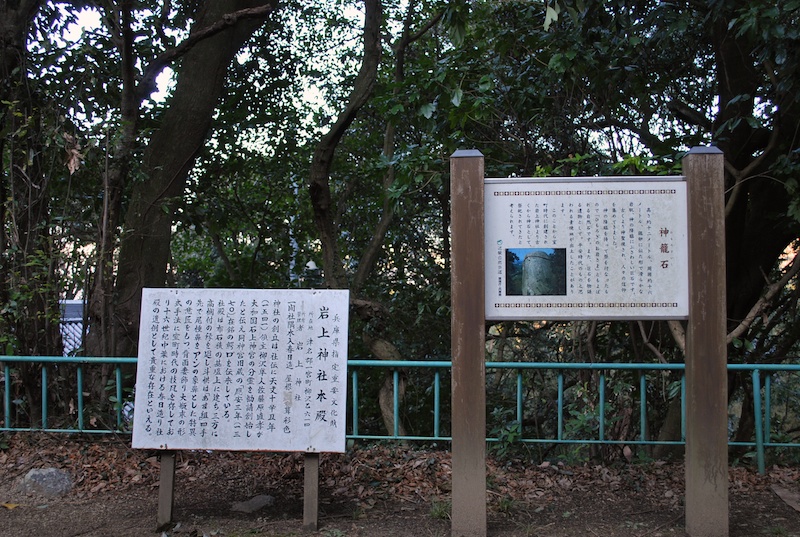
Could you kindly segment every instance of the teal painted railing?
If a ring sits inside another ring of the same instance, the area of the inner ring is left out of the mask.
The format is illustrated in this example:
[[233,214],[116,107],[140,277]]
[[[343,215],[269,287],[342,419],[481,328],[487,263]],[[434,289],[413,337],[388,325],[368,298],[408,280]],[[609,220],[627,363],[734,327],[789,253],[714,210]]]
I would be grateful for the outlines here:
[[[505,362],[486,362],[486,371],[506,369],[516,371],[516,421],[522,424],[524,417],[524,393],[523,371],[530,370],[554,371],[557,375],[557,432],[553,437],[541,438],[518,437],[516,441],[524,443],[557,444],[678,445],[685,445],[685,387],[684,364],[596,363]],[[355,360],[348,362],[352,378],[352,434],[348,436],[354,439],[390,439],[436,441],[449,441],[450,437],[440,435],[440,371],[451,369],[451,361],[422,361],[418,362],[370,360]],[[749,371],[752,377],[755,424],[755,438],[749,442],[729,442],[730,446],[755,448],[758,470],[765,473],[765,448],[800,448],[800,442],[775,442],[771,440],[772,397],[771,393],[772,379],[775,373],[800,373],[800,365],[786,364],[728,364],[728,371]],[[365,435],[359,433],[358,373],[361,368],[385,368],[393,371],[393,392],[394,430],[392,435]],[[681,440],[660,441],[647,438],[647,375],[664,371],[677,371],[681,373],[680,388],[681,412]],[[430,368],[436,371],[433,383],[434,411],[431,435],[400,436],[398,431],[400,422],[399,385],[400,368]],[[566,438],[564,431],[565,407],[564,375],[566,371],[599,371],[598,390],[598,419],[597,436],[592,438]],[[606,414],[606,374],[610,371],[632,371],[640,373],[638,390],[639,410],[639,439],[606,439],[606,425],[609,418]],[[762,373],[766,374],[764,381],[764,392],[762,397]],[[499,438],[487,437],[488,442],[498,442]]]
[[[685,391],[684,364],[564,363],[535,362],[486,362],[487,376],[495,371],[510,370],[516,373],[516,397],[514,413],[519,424],[523,423],[525,411],[524,372],[536,370],[553,372],[556,376],[557,391],[556,432],[551,438],[520,437],[515,440],[523,443],[556,444],[683,445],[685,441]],[[125,432],[127,428],[123,411],[123,366],[136,364],[136,358],[101,358],[0,356],[3,367],[3,421],[0,431],[36,430],[71,433],[104,433]],[[442,416],[442,373],[448,373],[453,364],[449,361],[410,361],[348,360],[348,367],[351,374],[349,439],[425,441],[449,441],[450,437],[442,433],[442,424],[449,421]],[[780,373],[799,374],[800,365],[786,364],[728,364],[728,371],[750,372],[752,381],[755,422],[754,440],[747,442],[728,442],[732,446],[755,448],[759,471],[765,470],[765,449],[770,448],[799,448],[800,442],[772,442],[771,424],[773,375]],[[647,398],[648,378],[670,371],[677,372],[681,375],[680,388],[682,422],[680,439],[667,441],[654,440],[647,437]],[[590,371],[597,374],[597,425],[596,436],[585,438],[567,438],[565,431],[565,373],[571,371]],[[607,416],[607,374],[616,371],[631,371],[639,374],[638,391],[639,429],[638,438],[626,439],[606,438],[606,427],[612,417]],[[361,428],[360,374],[370,370],[380,370],[391,373],[393,388],[393,430],[391,434],[363,434]],[[430,389],[432,420],[428,427],[418,424],[421,430],[428,430],[429,434],[401,435],[400,370],[425,369],[434,372]],[[11,371],[13,364],[34,363],[41,365],[41,422],[35,426],[15,427],[12,417]],[[85,423],[86,409],[84,399],[84,368],[104,365],[114,368],[115,428],[99,428]],[[68,365],[76,365],[76,418],[70,427],[54,427],[49,425],[48,406],[48,370]],[[489,437],[487,441],[496,442],[501,439]]]
[[[41,430],[47,432],[73,432],[102,434],[124,431],[123,402],[123,382],[122,367],[127,364],[135,365],[138,359],[131,357],[104,357],[100,358],[86,357],[40,356],[0,356],[0,361],[3,365],[3,414],[3,424],[0,431],[31,430]],[[14,427],[12,417],[11,364],[41,364],[41,423],[34,427]],[[84,368],[91,366],[100,367],[108,365],[114,368],[114,396],[117,403],[115,407],[115,428],[87,426],[85,422],[86,410],[84,399],[85,388],[84,383]],[[75,390],[75,409],[76,419],[73,427],[50,427],[48,385],[48,372],[50,368],[65,367],[69,365],[76,365]]]

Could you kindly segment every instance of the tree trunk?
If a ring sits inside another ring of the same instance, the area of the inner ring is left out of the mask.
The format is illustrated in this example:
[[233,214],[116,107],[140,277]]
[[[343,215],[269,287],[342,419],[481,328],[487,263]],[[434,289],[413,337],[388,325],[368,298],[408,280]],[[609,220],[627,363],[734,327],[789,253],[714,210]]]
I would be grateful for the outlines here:
[[[395,428],[394,405],[394,370],[387,369],[384,380],[379,391],[379,404],[384,424],[388,434],[393,435]],[[395,346],[384,339],[371,337],[365,330],[362,338],[370,351],[379,360],[399,361],[403,358]],[[406,387],[406,375],[399,373],[397,396],[398,406],[402,404]],[[405,436],[407,431],[399,419],[397,425],[398,435]]]
[[28,81],[26,63],[26,41],[41,1],[1,2],[0,6],[0,129],[6,133],[1,140],[0,155],[7,168],[0,176],[2,187],[0,203],[0,253],[4,261],[0,266],[0,301],[4,306],[4,313],[0,323],[0,351],[25,355],[60,354],[58,343],[58,297],[54,282],[55,274],[51,256],[52,248],[49,226],[50,215],[48,182],[41,165],[42,145],[39,116],[47,111],[39,101],[34,84]]
[[[770,170],[780,155],[789,154],[793,147],[793,139],[800,116],[795,92],[782,96],[776,87],[775,101],[780,106],[771,132],[741,120],[736,127],[726,130],[717,141],[726,158],[726,257],[728,330],[735,328],[747,315],[764,291],[770,273],[782,252],[800,233],[800,224],[788,214],[789,197],[785,185],[771,176]],[[750,51],[755,47],[746,34],[736,35],[736,29],[729,29],[730,13],[718,13],[713,25],[712,41],[717,67],[716,79],[718,83],[721,108],[714,125],[715,131],[732,119],[757,116],[755,99],[760,81],[780,76],[769,62],[757,63]],[[737,437],[752,434],[754,416],[751,406],[745,405],[737,429]],[[730,375],[729,394],[738,380],[735,375]],[[763,215],[776,215],[768,219]]]
[[339,251],[338,241],[339,235],[336,225],[335,205],[330,184],[330,172],[336,150],[342,138],[359,111],[369,101],[376,81],[381,52],[381,40],[380,33],[382,18],[382,8],[380,0],[365,0],[364,53],[361,67],[355,81],[348,103],[331,128],[322,138],[315,148],[310,169],[309,189],[315,221],[322,245],[323,257],[323,272],[326,284],[331,288],[347,288],[347,279]]
[[[670,400],[666,417],[659,431],[658,437],[658,441],[681,441],[682,410],[681,397],[676,397]],[[682,456],[684,452],[684,447],[680,445],[655,445],[652,452],[654,459],[676,458]]]
[[[365,0],[364,53],[363,60],[347,105],[328,133],[323,136],[314,151],[310,173],[309,188],[315,223],[322,243],[324,276],[328,288],[342,288],[349,285],[339,251],[336,206],[330,184],[330,172],[337,147],[358,112],[369,101],[375,84],[381,55],[380,29],[382,20],[382,6],[380,0]],[[374,268],[394,216],[394,208],[387,191],[395,182],[395,170],[390,165],[383,178],[384,199],[380,219],[375,228],[371,241],[360,257],[357,270],[350,285],[351,296],[363,304],[354,306],[357,315],[375,328],[375,337],[364,335],[373,355],[380,359],[400,359],[401,355],[395,345],[380,336],[385,328],[385,311],[381,306],[363,307],[364,301],[357,298],[365,282]],[[396,58],[394,81],[398,86],[404,80],[404,64],[407,47],[433,27],[442,15],[434,16],[417,34],[412,34],[410,28],[415,2],[410,2],[401,38],[395,46]],[[388,433],[393,435],[394,425],[393,402],[393,381],[391,371],[385,378],[379,393],[379,404]],[[394,153],[395,139],[395,126],[390,119],[385,129],[383,154],[389,161]],[[405,389],[405,377],[401,377],[398,396],[402,399]],[[400,435],[406,434],[402,424],[398,424]]]
[[[0,1],[0,130],[4,133],[0,141],[0,161],[6,167],[0,174],[0,256],[3,261],[0,265],[0,303],[4,306],[0,321],[0,353],[24,355],[61,355],[62,349],[59,328],[58,290],[52,239],[50,232],[50,195],[49,182],[42,163],[44,146],[41,122],[52,108],[40,100],[35,81],[28,79],[26,42],[34,19],[43,2],[27,0],[14,2]],[[24,394],[25,406],[16,407],[28,414],[30,426],[35,425],[39,412],[41,396],[41,364],[20,364],[17,368],[21,386],[7,386],[6,390]]]
[[[111,158],[103,175],[103,203],[96,247],[96,266],[87,303],[88,317],[92,327],[87,335],[86,346],[89,356],[112,356],[115,343],[113,327],[115,319],[114,304],[114,261],[121,217],[123,196],[135,150],[141,100],[137,98],[133,21],[133,3],[129,0],[119,2],[118,7],[106,13],[107,17],[119,27],[118,46],[121,59],[120,72],[122,83],[120,110],[121,129],[116,144],[105,149]],[[101,397],[109,369],[104,367],[103,378],[96,382],[93,390]]]
[[[175,199],[183,195],[187,176],[208,135],[214,112],[224,87],[228,67],[242,46],[263,22],[262,17],[243,20],[196,44],[183,57],[174,94],[160,126],[154,133],[145,154],[143,165],[147,180],[135,185],[129,207],[125,215],[125,233],[120,240],[119,267],[113,292],[114,319],[107,331],[112,341],[108,353],[119,356],[134,356],[137,352],[142,287],[161,287],[165,286]],[[194,25],[195,30],[205,28],[222,20],[226,14],[252,8],[274,6],[274,0],[226,0],[206,3]]]
[[[394,435],[395,428],[394,405],[394,387],[393,372],[389,371],[385,376],[384,381],[379,392],[379,404],[384,425],[389,435]],[[398,381],[398,393],[397,397],[398,405],[399,409],[404,399],[406,384],[406,380],[405,376],[401,374]],[[397,431],[398,436],[402,437],[407,435],[406,429],[402,422],[402,419],[398,418]]]
[[[762,152],[775,155],[790,153],[791,136],[787,134],[784,147],[771,146],[764,135],[742,120],[737,126],[717,141],[727,160],[726,188],[728,193],[728,205],[726,209],[727,295],[728,316],[731,321],[731,329],[743,319],[764,290],[765,278],[786,246],[800,234],[800,225],[787,214],[789,197],[783,184],[770,178],[767,172],[774,160],[774,156],[760,161],[756,156]],[[756,106],[753,96],[757,94],[757,87],[764,74],[759,72],[764,66],[756,66],[748,51],[752,49],[749,43],[741,42],[743,38],[735,38],[727,27],[727,18],[715,22],[715,53],[717,60],[720,103],[736,102],[722,106],[715,123],[715,129],[738,117],[751,117]],[[798,119],[790,110],[781,110],[780,118],[792,117]],[[782,215],[778,220],[763,217],[767,215]],[[747,177],[739,175],[748,170]],[[756,168],[750,169],[755,162]]]
[[[0,142],[0,154],[7,168],[1,176],[0,251],[4,261],[0,269],[0,302],[5,306],[0,326],[0,351],[25,355],[60,355],[62,351],[58,322],[59,316],[58,291],[53,241],[50,232],[50,199],[49,178],[42,163],[45,142],[41,122],[54,109],[46,102],[42,102],[34,81],[28,79],[26,63],[26,39],[41,3],[37,1],[4,2],[0,2],[0,127],[5,134]],[[24,371],[33,366],[20,366]]]

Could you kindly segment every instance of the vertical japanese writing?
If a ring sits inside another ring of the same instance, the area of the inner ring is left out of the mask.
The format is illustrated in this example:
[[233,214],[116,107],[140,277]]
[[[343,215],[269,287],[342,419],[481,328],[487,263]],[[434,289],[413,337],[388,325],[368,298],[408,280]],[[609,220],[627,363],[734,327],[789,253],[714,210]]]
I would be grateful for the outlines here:
[[526,319],[526,308],[536,308],[535,316],[544,313],[548,318],[573,318],[577,315],[619,318],[637,314],[619,309],[639,310],[643,316],[684,315],[688,304],[685,183],[681,178],[661,178],[650,180],[590,181],[585,178],[560,180],[550,178],[542,181],[536,179],[486,180],[485,258],[487,319]]
[[136,406],[138,410],[134,422],[134,447],[303,450],[341,451],[344,445],[344,423],[339,414],[344,401],[346,382],[341,375],[346,369],[348,300],[346,291],[275,290],[271,291],[219,290],[184,290],[148,289],[143,296],[140,361],[137,377]]

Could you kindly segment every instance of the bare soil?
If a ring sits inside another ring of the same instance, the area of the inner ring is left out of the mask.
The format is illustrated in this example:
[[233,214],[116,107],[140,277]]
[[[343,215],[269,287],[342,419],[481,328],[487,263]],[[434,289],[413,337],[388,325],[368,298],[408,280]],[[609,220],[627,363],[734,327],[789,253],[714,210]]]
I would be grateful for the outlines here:
[[[323,454],[320,471],[321,497],[319,530],[311,532],[302,531],[303,459],[299,454],[182,452],[178,453],[173,526],[156,529],[159,463],[157,453],[130,449],[128,438],[91,438],[29,433],[4,436],[8,448],[0,452],[0,533],[2,537],[118,537],[285,536],[318,535],[329,537],[378,536],[451,536],[449,513],[450,489],[450,455],[447,451],[381,445],[352,448],[347,454]],[[675,463],[600,465],[527,464],[523,461],[501,463],[487,460],[488,536],[565,536],[641,537],[684,536],[683,466]],[[748,537],[764,535],[800,537],[800,513],[776,494],[775,490],[800,495],[800,468],[772,467],[764,477],[748,468],[730,468],[730,537]],[[75,488],[56,499],[21,493],[18,482],[31,468],[65,468],[75,480]],[[275,504],[249,514],[232,511],[231,505],[263,494],[274,497]]]

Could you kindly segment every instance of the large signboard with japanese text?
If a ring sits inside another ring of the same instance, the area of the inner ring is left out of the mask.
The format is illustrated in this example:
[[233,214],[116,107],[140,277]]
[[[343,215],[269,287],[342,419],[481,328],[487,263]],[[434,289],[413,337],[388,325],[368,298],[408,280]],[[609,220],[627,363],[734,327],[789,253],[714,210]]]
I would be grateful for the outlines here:
[[349,293],[344,290],[157,289],[143,289],[132,446],[136,448],[327,452],[345,452],[347,340]]
[[485,179],[485,230],[486,318],[492,320],[554,319],[680,319],[688,316],[688,277],[686,184],[683,177],[617,177],[613,178],[559,178]]

